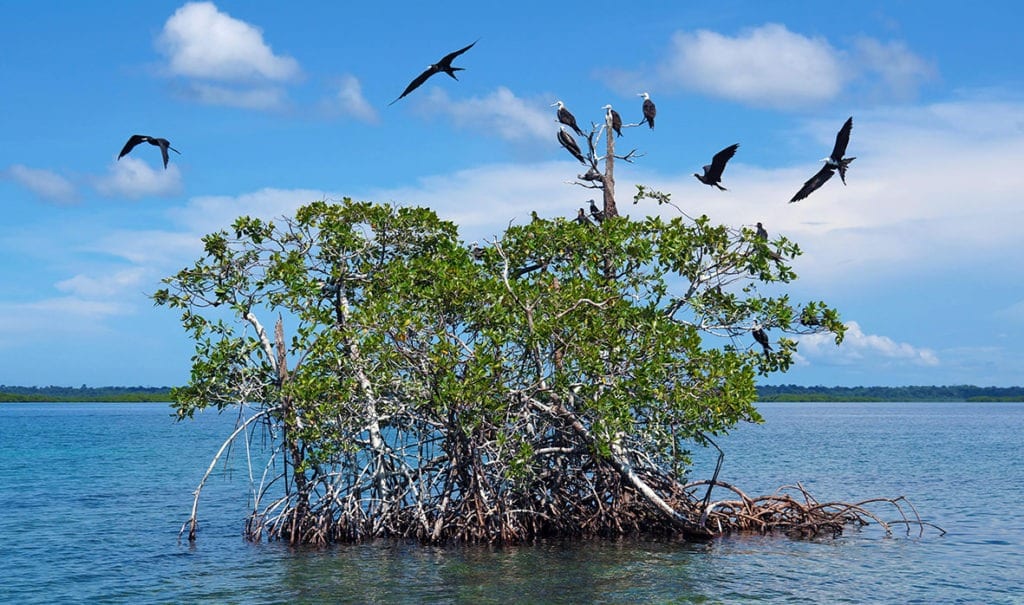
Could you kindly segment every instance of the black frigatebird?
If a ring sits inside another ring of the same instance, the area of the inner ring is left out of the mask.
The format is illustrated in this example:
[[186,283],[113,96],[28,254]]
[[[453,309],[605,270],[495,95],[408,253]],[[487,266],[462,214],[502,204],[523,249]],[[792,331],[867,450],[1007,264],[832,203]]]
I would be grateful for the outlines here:
[[444,56],[438,63],[432,64],[409,84],[401,95],[389,104],[389,106],[406,96],[421,85],[432,76],[438,73],[444,72],[457,81],[458,79],[455,74],[456,71],[464,70],[464,68],[456,67],[452,67],[452,61],[457,57],[474,46],[478,40],[461,49],[453,52]]
[[583,208],[579,208],[577,216],[575,220],[578,224],[583,225],[590,227],[594,226],[592,222],[587,217]]
[[767,356],[772,349],[767,335],[761,327],[757,327],[752,332],[752,334],[757,343],[763,347],[764,353]]
[[763,241],[767,241],[768,237],[768,234],[766,230],[763,226],[761,222],[756,222],[756,237]]
[[582,163],[586,165],[586,161],[582,153],[578,144],[572,135],[567,132],[564,127],[560,127],[557,137],[560,144],[565,148],[577,159]]
[[735,154],[738,148],[739,144],[733,144],[723,149],[714,155],[711,164],[703,166],[704,175],[694,173],[694,176],[703,183],[716,187],[723,191],[728,190],[720,184],[722,174],[727,163]]
[[599,209],[596,205],[594,200],[590,198],[589,203],[589,208],[591,216],[595,219],[598,223],[603,222],[605,215],[603,210]]
[[852,117],[851,115],[837,134],[835,144],[831,155],[823,160],[825,164],[816,174],[806,181],[802,187],[789,202],[792,203],[804,199],[830,179],[838,168],[842,180],[845,186],[845,175],[848,166],[856,157],[843,157],[847,148],[852,128]]
[[638,93],[638,96],[642,96],[644,99],[642,106],[642,112],[644,117],[640,124],[647,122],[650,128],[653,130],[656,113],[656,106],[650,99],[650,95],[646,92]]
[[164,167],[166,170],[169,159],[168,149],[180,154],[180,152],[172,147],[167,139],[135,134],[130,137],[122,149],[117,159],[120,159],[131,151],[134,147],[143,142],[159,147],[161,151]]
[[580,136],[584,136],[584,133],[580,129],[574,116],[565,106],[565,105],[561,100],[557,100],[552,106],[558,106],[557,115],[558,122],[566,125],[573,129],[576,134]]
[[622,136],[621,130],[622,126],[622,120],[620,114],[612,108],[612,107],[609,103],[603,107],[607,112],[606,116],[610,114],[611,127],[619,138]]

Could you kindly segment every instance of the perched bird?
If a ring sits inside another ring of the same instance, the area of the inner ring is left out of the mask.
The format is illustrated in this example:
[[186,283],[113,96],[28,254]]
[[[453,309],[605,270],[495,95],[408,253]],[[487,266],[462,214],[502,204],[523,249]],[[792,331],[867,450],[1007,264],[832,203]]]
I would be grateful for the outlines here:
[[594,167],[590,167],[585,175],[578,175],[579,180],[592,181],[603,181],[603,176]]
[[642,110],[644,118],[641,120],[640,124],[647,122],[650,128],[653,130],[656,113],[656,106],[650,99],[648,92],[638,93],[638,96],[642,96],[644,99],[642,106]]
[[583,208],[579,208],[577,216],[575,220],[578,224],[593,227],[593,223],[587,217]]
[[722,174],[727,163],[735,154],[738,148],[739,144],[734,144],[723,149],[714,155],[711,164],[703,166],[703,176],[694,172],[694,176],[703,183],[716,187],[723,191],[728,190],[720,184]]
[[566,131],[564,127],[561,127],[557,136],[559,143],[565,148],[577,159],[582,163],[586,165],[586,161],[582,153],[578,144],[573,136]]
[[573,129],[576,134],[580,136],[585,135],[578,126],[574,115],[567,109],[562,101],[558,100],[552,106],[558,106],[557,115],[558,122],[566,125]]
[[609,103],[602,108],[606,110],[606,116],[610,116],[611,127],[619,138],[622,136],[621,130],[622,126],[622,120],[620,114],[612,108],[612,107]]
[[161,138],[156,138],[145,135],[141,135],[135,134],[130,137],[122,149],[117,159],[120,159],[131,151],[134,147],[143,142],[159,147],[161,151],[164,167],[166,170],[169,159],[168,149],[180,154],[180,152],[172,147],[167,139]]
[[801,188],[789,202],[792,203],[804,199],[830,179],[837,169],[845,186],[845,174],[848,166],[856,157],[847,158],[843,157],[849,142],[850,133],[852,129],[852,115],[837,134],[833,150],[830,156],[823,159],[825,163],[817,173],[805,182]]
[[756,237],[763,241],[767,241],[768,237],[768,234],[766,230],[763,226],[761,222],[756,222]]
[[389,104],[389,106],[406,96],[421,85],[432,76],[438,73],[444,72],[454,79],[458,80],[454,72],[465,69],[458,67],[453,67],[452,62],[454,59],[474,46],[478,40],[462,49],[452,52],[444,56],[438,63],[432,64],[409,84],[401,95]]
[[[768,238],[768,234],[761,222],[756,222],[756,235],[757,239],[767,244]],[[768,254],[776,261],[782,261],[783,257],[776,251],[768,250]]]
[[591,216],[595,219],[598,223],[603,222],[605,215],[603,210],[599,209],[596,205],[594,200],[590,198],[589,203],[589,208]]
[[772,349],[767,335],[761,327],[757,327],[752,332],[755,341],[763,347],[764,353],[767,356]]
[[474,241],[469,246],[471,254],[475,260],[481,260],[483,257],[485,252],[483,248],[479,246],[478,242]]

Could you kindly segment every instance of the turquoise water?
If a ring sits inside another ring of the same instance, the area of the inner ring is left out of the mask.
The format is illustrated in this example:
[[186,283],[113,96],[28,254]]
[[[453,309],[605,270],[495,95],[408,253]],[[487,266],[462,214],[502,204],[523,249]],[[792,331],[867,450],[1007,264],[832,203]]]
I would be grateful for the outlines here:
[[[174,423],[164,404],[0,404],[0,603],[361,603],[420,602],[445,603],[693,602],[698,603],[1024,603],[1024,404],[913,403],[801,404],[760,404],[766,425],[746,425],[718,441],[727,454],[721,477],[753,496],[799,481],[820,500],[856,500],[907,495],[925,519],[946,528],[948,534],[886,538],[873,529],[849,533],[840,539],[813,542],[761,537],[728,538],[707,544],[652,542],[557,544],[510,548],[427,548],[386,543],[297,551],[278,544],[249,544],[240,538],[248,496],[248,475],[240,455],[216,472],[202,494],[199,540],[193,545],[178,541],[178,532],[189,513],[194,488],[233,421],[230,416],[200,415],[194,422]],[[712,453],[699,452],[695,477],[706,477],[714,466]]]

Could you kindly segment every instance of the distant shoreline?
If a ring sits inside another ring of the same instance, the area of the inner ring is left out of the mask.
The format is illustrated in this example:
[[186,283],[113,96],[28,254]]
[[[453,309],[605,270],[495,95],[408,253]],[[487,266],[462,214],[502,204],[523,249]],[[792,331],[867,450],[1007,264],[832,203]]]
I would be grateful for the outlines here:
[[[757,386],[759,402],[1015,402],[1024,401],[1024,387],[982,387],[970,385],[883,387],[839,387],[784,385]],[[171,387],[60,387],[56,386],[40,387],[25,387],[0,385],[0,403],[60,402],[172,402]]]

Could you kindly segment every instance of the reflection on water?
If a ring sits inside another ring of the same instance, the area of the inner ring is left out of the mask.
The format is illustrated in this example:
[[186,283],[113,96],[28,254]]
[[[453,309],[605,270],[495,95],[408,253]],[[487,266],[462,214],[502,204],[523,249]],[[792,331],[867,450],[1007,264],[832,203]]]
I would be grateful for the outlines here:
[[[762,404],[766,425],[746,426],[718,441],[727,454],[721,478],[756,496],[797,480],[821,500],[850,500],[907,495],[925,518],[948,529],[947,536],[885,539],[876,528],[851,532],[837,540],[799,542],[777,537],[735,537],[703,544],[656,542],[545,543],[511,548],[462,547],[442,548],[387,542],[298,551],[279,544],[249,544],[240,539],[248,489],[240,459],[218,473],[204,491],[197,544],[178,543],[177,534],[191,506],[191,492],[233,419],[208,414],[191,423],[173,424],[166,406],[151,404],[0,405],[0,532],[4,535],[0,601],[20,603],[80,602],[451,603],[816,602],[820,603],[913,602],[1021,603],[1024,559],[1024,474],[1018,462],[1024,445],[1024,404],[914,404]],[[711,452],[698,452],[694,478],[710,475],[715,460]]]

